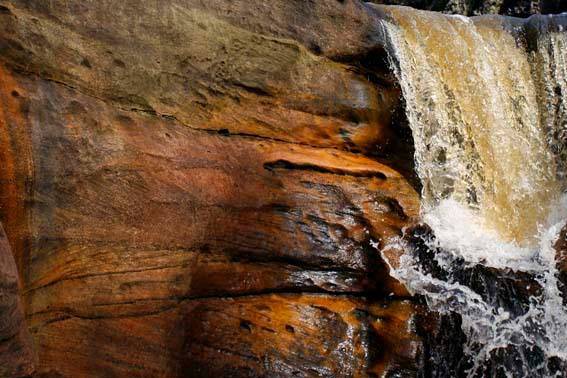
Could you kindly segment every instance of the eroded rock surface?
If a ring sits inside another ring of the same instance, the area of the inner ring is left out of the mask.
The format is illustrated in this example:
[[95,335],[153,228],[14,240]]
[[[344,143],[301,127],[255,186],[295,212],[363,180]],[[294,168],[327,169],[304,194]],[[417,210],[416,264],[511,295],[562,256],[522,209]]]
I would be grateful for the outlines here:
[[34,353],[32,347],[32,341],[25,321],[19,293],[19,289],[17,269],[5,233],[0,223],[0,376],[5,377],[13,377],[26,376],[32,374],[35,368],[34,362]]
[[27,323],[34,342],[38,375],[65,377],[118,376],[156,377],[207,376],[349,376],[416,375],[423,363],[423,341],[415,332],[414,319],[423,310],[391,276],[374,245],[385,245],[416,217],[420,201],[409,174],[410,151],[391,153],[403,134],[391,116],[399,107],[399,91],[386,70],[374,11],[359,1],[171,1],[148,4],[135,1],[14,1],[0,1],[0,214],[18,266]]

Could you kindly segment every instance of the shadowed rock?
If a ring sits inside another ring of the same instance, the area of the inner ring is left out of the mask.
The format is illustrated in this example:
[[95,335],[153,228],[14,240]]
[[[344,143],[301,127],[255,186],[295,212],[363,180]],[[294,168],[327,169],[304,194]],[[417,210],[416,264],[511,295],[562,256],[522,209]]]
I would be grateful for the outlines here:
[[0,223],[0,377],[23,377],[28,376],[34,372],[34,352],[32,348],[32,341],[25,323],[20,298],[17,269],[5,234],[2,226]]

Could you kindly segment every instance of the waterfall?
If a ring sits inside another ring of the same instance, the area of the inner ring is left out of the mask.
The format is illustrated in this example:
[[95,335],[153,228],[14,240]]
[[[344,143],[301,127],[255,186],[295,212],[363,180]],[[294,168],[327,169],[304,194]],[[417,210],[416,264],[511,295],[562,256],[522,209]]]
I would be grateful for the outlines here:
[[[526,20],[493,16],[468,18],[414,10],[410,8],[375,6],[383,15],[382,25],[392,66],[401,87],[414,140],[416,169],[423,186],[421,217],[433,232],[422,240],[433,253],[427,262],[410,253],[391,266],[393,274],[405,284],[411,292],[424,296],[430,308],[442,313],[458,313],[462,320],[461,327],[467,340],[464,350],[469,359],[465,374],[472,377],[481,376],[530,377],[567,376],[567,311],[560,293],[553,245],[567,218],[567,35],[567,14],[552,16],[534,16]],[[518,278],[490,284],[488,277],[510,277],[510,272]],[[478,287],[513,285],[510,290],[478,290]],[[511,294],[524,290],[525,298],[509,298]],[[408,248],[407,241],[400,239],[398,247]],[[456,376],[450,372],[445,372],[445,376]]]

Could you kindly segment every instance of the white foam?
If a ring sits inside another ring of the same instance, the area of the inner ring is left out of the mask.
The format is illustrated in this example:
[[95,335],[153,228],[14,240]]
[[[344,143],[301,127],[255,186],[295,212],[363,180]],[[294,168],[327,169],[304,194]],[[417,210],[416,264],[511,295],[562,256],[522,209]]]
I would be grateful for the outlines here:
[[536,251],[520,246],[516,243],[504,241],[495,231],[488,228],[482,218],[471,208],[459,203],[453,199],[444,199],[436,206],[423,212],[423,220],[433,229],[439,246],[472,263],[479,263],[496,268],[502,268],[514,266],[520,269],[528,269],[532,266],[530,262],[535,256]]

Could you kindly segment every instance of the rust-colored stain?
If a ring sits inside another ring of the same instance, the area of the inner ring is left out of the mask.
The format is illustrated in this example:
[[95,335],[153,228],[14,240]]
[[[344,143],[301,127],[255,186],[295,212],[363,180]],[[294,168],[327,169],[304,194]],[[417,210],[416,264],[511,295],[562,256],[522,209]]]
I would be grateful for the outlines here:
[[33,173],[31,151],[31,146],[28,121],[22,113],[22,102],[26,95],[25,91],[16,81],[10,72],[0,63],[0,181],[2,185],[0,192],[0,219],[3,223],[9,238],[19,271],[20,279],[25,283],[25,274],[29,262],[27,258],[30,234],[29,223],[29,209],[25,201],[30,200],[31,184]]

